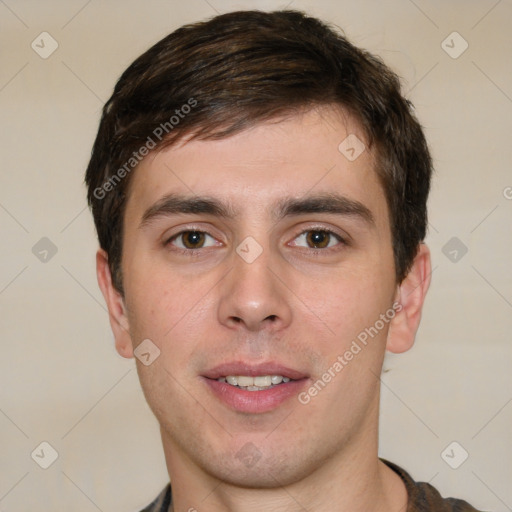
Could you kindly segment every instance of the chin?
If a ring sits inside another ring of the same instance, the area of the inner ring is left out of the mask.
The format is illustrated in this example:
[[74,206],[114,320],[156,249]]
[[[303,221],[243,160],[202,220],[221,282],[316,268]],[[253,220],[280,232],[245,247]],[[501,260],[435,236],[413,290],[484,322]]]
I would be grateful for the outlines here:
[[200,462],[204,471],[213,477],[231,485],[244,488],[273,489],[278,488],[296,483],[315,471],[322,461],[318,455],[309,457],[305,454],[302,448],[299,454],[296,447],[291,446],[287,452],[282,450],[278,453],[274,448],[273,453],[262,453],[252,442],[248,442],[235,452],[231,451]]
[[251,468],[242,468],[237,464],[223,464],[221,467],[212,463],[210,468],[205,468],[206,471],[216,478],[227,484],[232,486],[250,489],[274,489],[289,485],[301,480],[302,476],[297,469],[279,467],[273,464],[260,463]]

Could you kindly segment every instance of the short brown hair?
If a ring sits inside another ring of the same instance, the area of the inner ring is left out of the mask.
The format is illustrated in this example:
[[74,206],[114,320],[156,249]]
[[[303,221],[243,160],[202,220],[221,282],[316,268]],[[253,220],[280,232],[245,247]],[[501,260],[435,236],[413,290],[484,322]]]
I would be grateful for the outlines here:
[[422,129],[412,111],[412,104],[402,96],[398,77],[375,56],[354,46],[342,35],[319,20],[297,11],[288,10],[275,12],[243,11],[219,15],[208,21],[183,26],[161,40],[133,62],[121,76],[104,108],[86,175],[88,195],[101,247],[107,252],[114,285],[122,292],[121,262],[123,221],[131,171],[149,150],[155,151],[189,135],[195,139],[221,139],[241,131],[255,124],[319,105],[340,106],[355,117],[364,129],[368,145],[375,146],[378,164],[376,170],[385,194],[389,210],[397,281],[401,282],[408,272],[420,244],[426,235],[427,217],[426,206],[432,171],[432,162]]

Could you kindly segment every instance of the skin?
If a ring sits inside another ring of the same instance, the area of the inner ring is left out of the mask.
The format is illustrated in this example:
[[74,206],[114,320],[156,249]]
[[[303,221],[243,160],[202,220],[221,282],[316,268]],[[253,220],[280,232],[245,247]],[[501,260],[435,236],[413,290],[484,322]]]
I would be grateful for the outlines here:
[[[141,384],[149,405],[159,420],[168,470],[173,486],[174,510],[243,511],[330,511],[334,502],[339,511],[404,511],[408,497],[400,478],[378,459],[378,419],[380,376],[385,351],[402,352],[412,347],[430,277],[430,255],[427,247],[421,243],[410,273],[401,284],[396,283],[389,217],[384,192],[376,176],[372,151],[367,149],[352,163],[337,148],[349,133],[364,141],[363,132],[355,121],[335,108],[322,107],[275,122],[261,124],[221,141],[186,141],[146,157],[135,171],[126,208],[122,259],[124,298],[112,285],[105,252],[97,253],[98,280],[107,303],[118,352],[124,357],[132,357],[135,346],[149,338],[162,352],[149,367],[136,360]],[[402,308],[326,386],[304,406],[294,395],[275,409],[260,414],[235,411],[213,395],[202,377],[205,371],[226,361],[277,362],[306,374],[303,391],[309,389],[365,329],[374,325],[396,300]],[[286,197],[302,198],[334,191],[367,207],[374,220],[372,224],[360,216],[324,212],[299,214],[277,219],[272,215],[274,203]],[[158,215],[143,223],[144,214],[171,192],[192,197],[207,196],[229,204],[237,212],[233,219],[195,213]],[[248,235],[258,242],[263,252],[249,264],[235,250]],[[204,231],[210,236],[191,240],[177,234],[184,231]],[[258,455],[250,465],[240,457],[240,451]],[[334,235],[325,235],[327,229],[349,242],[344,244]]]

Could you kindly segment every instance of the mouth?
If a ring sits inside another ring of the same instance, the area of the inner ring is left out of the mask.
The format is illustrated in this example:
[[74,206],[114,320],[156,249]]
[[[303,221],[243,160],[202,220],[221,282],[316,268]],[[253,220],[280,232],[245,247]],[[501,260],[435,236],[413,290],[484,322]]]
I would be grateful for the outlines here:
[[295,396],[305,387],[309,378],[307,374],[275,363],[266,363],[255,366],[243,363],[228,363],[219,366],[202,375],[203,380],[210,390],[220,402],[237,411],[254,414],[266,412],[276,409]]

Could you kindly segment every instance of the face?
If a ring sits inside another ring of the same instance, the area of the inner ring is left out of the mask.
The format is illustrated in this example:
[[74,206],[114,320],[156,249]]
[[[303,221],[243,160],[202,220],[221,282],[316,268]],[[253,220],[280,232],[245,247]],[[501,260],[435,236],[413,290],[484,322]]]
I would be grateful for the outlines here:
[[148,366],[137,360],[139,376],[148,403],[159,420],[170,473],[185,466],[235,484],[269,488],[289,484],[349,456],[357,458],[376,443],[380,372],[386,344],[404,312],[392,304],[401,296],[396,283],[389,217],[384,194],[374,169],[374,156],[367,148],[353,161],[337,148],[350,133],[364,142],[364,135],[355,121],[327,107],[273,123],[265,123],[224,140],[184,142],[146,158],[134,173],[126,206],[122,264],[125,295],[121,316],[129,332],[116,328],[116,347],[126,358],[144,340],[161,354]]

